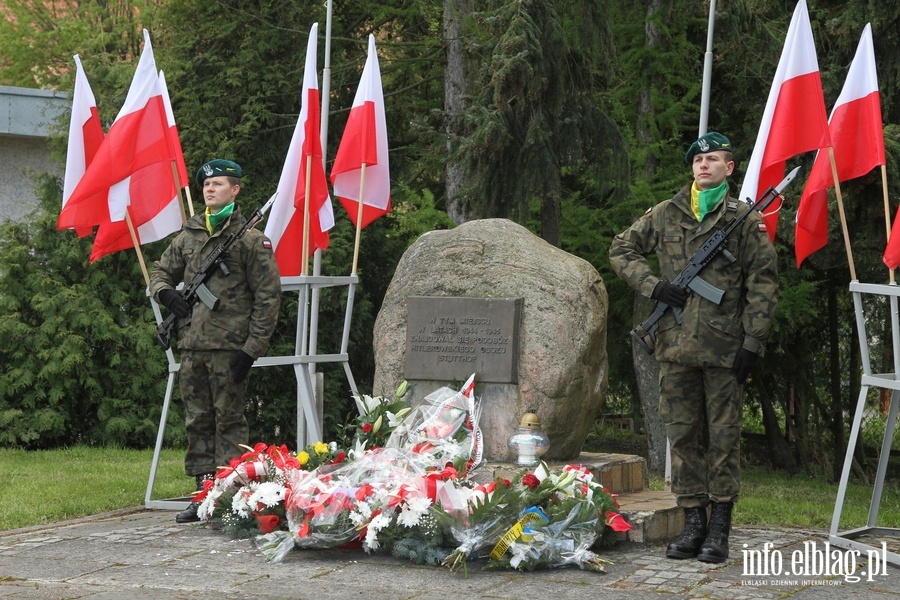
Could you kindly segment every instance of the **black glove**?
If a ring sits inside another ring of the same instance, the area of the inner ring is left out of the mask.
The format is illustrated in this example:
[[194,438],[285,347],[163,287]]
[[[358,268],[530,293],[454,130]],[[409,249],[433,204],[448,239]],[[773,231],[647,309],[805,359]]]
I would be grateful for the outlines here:
[[231,371],[231,378],[234,383],[241,383],[247,376],[254,362],[254,359],[243,351],[241,350],[237,350],[231,359],[229,364]]
[[738,352],[732,369],[735,372],[737,380],[739,384],[744,384],[753,368],[757,359],[757,354],[742,347]]
[[683,309],[689,294],[679,287],[664,280],[660,280],[651,293],[651,298],[662,302],[674,308]]
[[158,296],[161,302],[174,314],[179,318],[185,318],[191,314],[191,307],[183,298],[180,293],[173,289],[168,288],[159,292]]

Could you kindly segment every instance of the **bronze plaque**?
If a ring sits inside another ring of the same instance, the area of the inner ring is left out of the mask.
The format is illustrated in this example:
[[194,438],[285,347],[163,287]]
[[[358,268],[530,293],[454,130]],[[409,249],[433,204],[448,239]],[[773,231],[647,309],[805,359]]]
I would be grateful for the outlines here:
[[496,383],[518,383],[519,330],[523,298],[489,298],[413,296],[408,298],[406,356],[404,377],[413,380],[465,381],[472,373],[476,373],[476,381]]

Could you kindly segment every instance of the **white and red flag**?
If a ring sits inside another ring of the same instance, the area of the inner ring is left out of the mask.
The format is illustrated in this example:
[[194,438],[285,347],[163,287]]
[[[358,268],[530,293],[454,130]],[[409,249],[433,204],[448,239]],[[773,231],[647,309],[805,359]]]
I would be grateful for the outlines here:
[[[304,74],[300,113],[287,154],[277,188],[278,195],[268,218],[265,233],[272,241],[276,260],[281,276],[296,276],[306,271],[304,267],[308,258],[316,249],[326,250],[330,241],[328,231],[334,226],[334,217],[325,175],[320,133],[320,99],[316,73],[318,24],[314,23],[310,30]],[[309,215],[307,255],[303,257],[304,227],[304,212],[308,206]],[[309,186],[309,198],[307,202],[307,182]]]
[[[170,174],[167,179],[172,182],[170,162],[174,155],[157,71],[148,32],[144,30],[144,46],[134,78],[123,106],[93,159],[61,211],[58,223],[59,228],[91,226],[124,219],[127,207],[133,201],[134,205],[156,202],[156,206],[141,206],[140,213],[149,216],[134,219],[135,226],[141,225],[160,212],[173,197],[168,191],[156,199],[132,197],[130,193],[131,177],[146,167],[164,162]],[[164,188],[165,181],[156,181],[157,187]]]
[[[877,166],[886,164],[880,100],[871,28],[871,24],[866,24],[843,88],[829,119],[829,130],[839,182],[863,176]],[[819,150],[801,198],[796,218],[796,262],[798,269],[805,258],[825,246],[828,238],[828,198],[827,189],[835,185],[829,153]]]
[[[62,207],[65,207],[75,188],[93,159],[103,141],[104,135],[95,99],[85,73],[79,56],[75,54],[76,74],[67,150],[63,192]],[[80,238],[92,233],[93,228],[89,226],[80,226],[75,229]]]
[[[331,172],[331,181],[336,195],[347,212],[352,223],[360,229],[390,211],[390,181],[387,132],[382,84],[374,38],[371,34],[368,41],[368,56]],[[362,219],[358,225],[359,201],[363,203]],[[361,178],[365,164],[365,180]]]
[[[165,109],[173,157],[171,161],[154,163],[138,171],[128,179],[128,194],[129,210],[140,245],[157,241],[180,229],[184,220],[184,211],[179,190],[182,185],[188,185],[187,173],[164,73],[159,72],[159,83]],[[90,259],[92,263],[101,257],[116,251],[128,249],[134,246],[126,221],[120,220],[101,224],[96,235]]]
[[[800,0],[795,9],[764,112],[757,138],[738,198],[747,202],[754,201],[770,187],[776,186],[783,178],[787,159],[800,153],[830,146],[826,110],[810,21],[805,0]],[[774,242],[780,206],[780,199],[778,207],[763,217],[770,237]]]
[[190,185],[189,177],[184,159],[182,147],[178,130],[164,73],[160,70],[159,75],[159,83],[165,109],[169,135],[172,147],[177,176],[177,185],[179,189]]

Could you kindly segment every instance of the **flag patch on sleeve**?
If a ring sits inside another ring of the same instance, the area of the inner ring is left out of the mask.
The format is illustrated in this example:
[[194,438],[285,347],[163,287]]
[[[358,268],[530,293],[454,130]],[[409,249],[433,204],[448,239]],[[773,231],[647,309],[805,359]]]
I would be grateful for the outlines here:
[[758,230],[761,232],[767,232],[767,228],[765,224],[766,223],[762,223],[758,224]]
[[270,250],[272,249],[272,245],[270,240],[266,239],[264,239],[263,242],[263,247]]

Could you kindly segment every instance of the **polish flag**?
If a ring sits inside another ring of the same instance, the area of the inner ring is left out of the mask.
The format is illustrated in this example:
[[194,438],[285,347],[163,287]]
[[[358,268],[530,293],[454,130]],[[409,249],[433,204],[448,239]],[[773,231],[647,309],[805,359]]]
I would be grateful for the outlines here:
[[[886,164],[881,109],[871,27],[868,23],[864,30],[855,56],[849,69],[843,89],[834,106],[829,121],[829,129],[839,181],[845,181],[862,176],[877,166]],[[796,262],[798,269],[804,259],[826,245],[828,237],[828,198],[827,189],[835,185],[828,152],[819,151],[802,195],[796,218]]]
[[134,78],[123,106],[92,161],[61,211],[58,223],[59,228],[91,226],[124,219],[129,202],[129,178],[147,166],[163,162],[168,165],[173,153],[159,81],[148,32],[144,29],[144,46]]
[[178,181],[176,182],[179,189],[190,185],[190,182],[183,154],[183,151],[173,111],[164,73],[160,70],[159,75],[159,84],[164,104],[171,145],[174,156],[177,177]]
[[[128,178],[128,209],[140,245],[160,240],[181,229],[184,221],[184,211],[180,194],[181,181],[187,182],[186,168],[164,75],[159,72],[159,84],[165,108],[173,160],[150,164]],[[91,263],[108,254],[134,247],[134,242],[125,220],[102,223],[96,235],[90,259]]]
[[[103,129],[98,112],[95,99],[86,76],[79,56],[75,54],[76,74],[68,141],[64,181],[62,207],[65,208],[75,188],[99,149],[104,137]],[[75,229],[80,238],[92,233],[92,226],[81,226]]]
[[[329,243],[328,231],[334,226],[334,217],[325,174],[320,135],[320,101],[316,69],[318,24],[314,23],[310,30],[304,75],[300,113],[287,154],[277,189],[278,195],[268,218],[265,233],[272,241],[276,260],[281,276],[295,276],[305,272],[305,265],[309,256],[317,249],[326,250]],[[311,179],[308,205],[309,215],[307,256],[303,257],[304,225],[304,213],[307,204],[306,197],[307,176]],[[308,163],[311,171],[307,174]]]
[[[334,192],[347,212],[352,223],[357,226],[362,181],[363,207],[360,229],[390,211],[390,185],[388,143],[383,92],[374,36],[369,35],[368,55],[361,79],[335,159],[331,174]],[[365,165],[365,179],[362,180],[362,165]]]
[[[758,135],[738,198],[747,202],[755,201],[771,187],[776,186],[783,178],[787,159],[798,154],[830,145],[827,116],[811,27],[805,0],[800,0],[794,11],[783,50],[764,112]],[[770,238],[774,243],[780,200],[777,208],[763,216]]]
[[894,270],[900,265],[900,208],[895,217],[888,241],[886,248],[883,255],[883,262],[889,269]]

